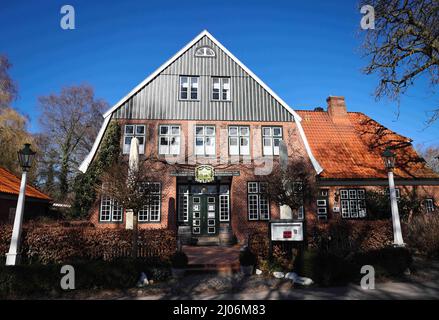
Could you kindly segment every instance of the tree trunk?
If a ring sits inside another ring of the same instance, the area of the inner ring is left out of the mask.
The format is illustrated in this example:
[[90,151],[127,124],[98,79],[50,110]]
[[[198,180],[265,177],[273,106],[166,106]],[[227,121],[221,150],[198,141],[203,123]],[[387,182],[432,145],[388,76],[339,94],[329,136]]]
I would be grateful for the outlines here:
[[138,250],[138,216],[137,212],[133,211],[133,222],[132,241],[132,250],[131,255],[133,259],[137,258]]

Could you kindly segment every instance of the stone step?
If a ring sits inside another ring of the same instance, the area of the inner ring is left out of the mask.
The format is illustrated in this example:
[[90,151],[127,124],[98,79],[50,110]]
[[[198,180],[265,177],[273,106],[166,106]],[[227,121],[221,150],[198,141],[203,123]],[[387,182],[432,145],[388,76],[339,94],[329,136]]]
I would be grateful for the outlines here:
[[203,237],[198,237],[198,239],[196,243],[197,246],[216,246],[220,245],[220,241],[219,237],[212,237],[207,236]]

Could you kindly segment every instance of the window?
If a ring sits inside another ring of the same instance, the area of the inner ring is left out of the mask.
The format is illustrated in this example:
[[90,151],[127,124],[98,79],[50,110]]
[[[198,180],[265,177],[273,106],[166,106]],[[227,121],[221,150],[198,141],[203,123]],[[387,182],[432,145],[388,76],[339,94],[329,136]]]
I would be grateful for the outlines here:
[[230,213],[229,192],[229,186],[227,185],[222,185],[220,186],[219,205],[219,217],[220,221],[229,221],[230,219]]
[[129,154],[130,150],[131,141],[133,137],[137,138],[139,142],[139,154],[144,154],[145,144],[145,125],[125,125],[124,133],[124,137],[123,154]]
[[195,155],[215,155],[215,126],[200,126],[196,125],[195,128]]
[[250,155],[250,128],[246,126],[229,126],[229,155]]
[[230,78],[220,77],[213,77],[212,80],[212,100],[219,101],[230,101]]
[[180,126],[176,125],[159,125],[159,154],[164,155],[176,155],[180,154],[180,130],[181,132]]
[[158,182],[151,182],[143,184],[151,189],[148,191],[152,194],[148,196],[148,203],[139,211],[138,216],[138,222],[160,222],[161,188],[161,184]]
[[263,127],[262,129],[263,147],[263,155],[279,155],[279,148],[280,142],[282,139],[282,128],[280,127]]
[[182,76],[180,78],[180,99],[183,100],[198,100],[198,91],[199,81],[198,77],[194,77]]
[[266,196],[263,194],[265,190],[264,189],[266,185],[265,183],[257,182],[248,182],[248,220],[269,220],[270,216],[269,202]]
[[123,210],[116,200],[108,196],[102,196],[101,198],[100,213],[100,221],[103,222],[122,222],[123,212]]
[[215,57],[215,53],[213,49],[207,46],[202,46],[204,47],[197,48],[195,52],[195,56],[198,57]]
[[366,210],[365,193],[365,189],[340,189],[341,207],[341,213],[343,218],[362,218],[366,217]]
[[317,216],[319,221],[327,221],[328,210],[329,194],[327,189],[320,189],[318,193],[317,203]]
[[424,200],[424,205],[426,212],[433,212],[435,210],[434,199],[430,198],[428,198]]

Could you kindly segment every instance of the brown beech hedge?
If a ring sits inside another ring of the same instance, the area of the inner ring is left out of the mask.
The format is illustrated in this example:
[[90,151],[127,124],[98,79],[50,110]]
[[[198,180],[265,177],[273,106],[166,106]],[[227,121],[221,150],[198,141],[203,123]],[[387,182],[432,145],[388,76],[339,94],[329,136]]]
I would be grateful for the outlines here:
[[[131,246],[131,231],[123,229],[99,229],[85,226],[77,226],[67,227],[59,224],[39,225],[32,225],[28,224],[23,227],[22,246],[22,253],[24,260],[30,263],[52,264],[53,263],[71,263],[92,260],[103,260],[110,261],[124,257],[129,257]],[[175,232],[165,229],[159,229],[155,230],[139,230],[139,251],[138,256],[144,258],[156,258],[162,261],[167,261],[176,249],[176,236]],[[12,225],[4,225],[0,227],[0,252],[8,252]]]

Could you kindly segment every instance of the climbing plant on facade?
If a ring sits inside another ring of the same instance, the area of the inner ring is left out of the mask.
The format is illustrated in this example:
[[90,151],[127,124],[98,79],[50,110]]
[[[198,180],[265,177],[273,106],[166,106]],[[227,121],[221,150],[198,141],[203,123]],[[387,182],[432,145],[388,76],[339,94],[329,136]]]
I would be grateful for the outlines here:
[[89,167],[86,173],[81,173],[77,175],[74,184],[74,190],[75,196],[71,211],[70,213],[72,217],[83,218],[87,216],[92,206],[96,199],[96,186],[99,182],[101,176],[105,169],[111,166],[118,157],[120,152],[120,137],[121,135],[119,123],[112,121],[109,125],[104,136],[96,158]]

